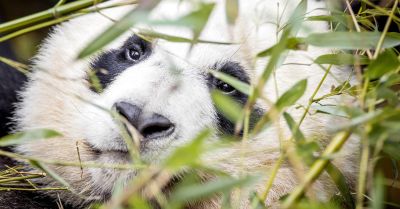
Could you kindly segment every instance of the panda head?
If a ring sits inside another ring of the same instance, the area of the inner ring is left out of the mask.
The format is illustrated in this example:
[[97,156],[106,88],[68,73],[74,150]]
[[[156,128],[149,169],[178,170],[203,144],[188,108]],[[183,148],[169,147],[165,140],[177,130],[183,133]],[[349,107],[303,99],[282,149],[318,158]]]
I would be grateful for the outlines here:
[[[133,8],[128,6],[104,10],[100,13],[88,14],[64,23],[54,28],[50,36],[43,44],[34,61],[33,71],[25,89],[21,94],[23,100],[20,104],[15,119],[20,130],[39,128],[50,128],[60,132],[64,135],[58,138],[25,143],[17,147],[18,152],[43,159],[76,162],[80,161],[105,165],[134,163],[129,153],[129,144],[138,144],[141,160],[150,163],[159,163],[178,147],[185,145],[204,129],[213,128],[216,134],[211,140],[218,140],[218,135],[234,133],[235,124],[228,120],[217,109],[211,97],[211,92],[217,90],[229,96],[242,105],[246,103],[247,96],[211,74],[211,70],[223,72],[247,84],[252,84],[258,72],[265,67],[266,60],[254,60],[256,53],[273,45],[276,40],[277,26],[268,22],[277,18],[276,4],[263,0],[258,3],[242,0],[240,6],[241,11],[234,26],[227,23],[223,4],[219,0],[199,39],[220,42],[229,42],[234,44],[186,43],[179,43],[158,39],[150,39],[138,34],[136,28],[149,29],[170,35],[191,38],[193,33],[189,29],[176,26],[154,26],[138,25],[113,41],[102,50],[87,58],[77,59],[78,53],[113,23],[113,19],[118,19]],[[79,167],[65,166],[51,166],[51,168],[71,185],[73,189],[88,198],[80,199],[70,192],[59,192],[61,199],[74,205],[89,203],[93,200],[108,200],[118,182],[127,183],[137,175],[137,170],[119,170],[108,168],[85,167],[82,172]],[[261,140],[251,140],[253,159],[245,163],[251,167],[269,165],[279,156],[279,140],[276,140],[276,133],[272,131]],[[323,72],[315,69],[309,70],[309,65],[296,65],[296,67],[287,66],[276,74],[276,85],[285,90],[302,78],[309,78],[311,86],[317,84]],[[159,6],[152,11],[151,18],[158,19],[173,19],[187,14],[191,7],[191,1],[162,1]],[[266,108],[256,104],[253,110],[253,124]],[[303,63],[308,60],[298,54],[287,59],[293,63]],[[137,141],[127,141],[123,133],[126,128],[135,131],[131,133]],[[281,11],[287,16],[299,1],[293,0],[294,4],[290,4]],[[236,167],[228,164],[242,161],[231,159],[223,168],[233,173]],[[45,177],[38,182],[47,185],[58,185],[56,181]],[[275,92],[271,88],[264,93],[268,98],[276,98]],[[312,23],[317,25],[313,30],[321,31],[326,29],[326,24]],[[287,177],[283,182],[289,182],[281,188],[287,189],[295,184]],[[321,92],[328,92],[332,82],[321,87]],[[324,3],[311,1],[314,8],[322,7]],[[274,151],[257,152],[256,149],[269,149]],[[309,55],[314,56],[325,52],[319,51]],[[308,129],[321,131],[316,127]],[[273,2],[287,2],[277,0]],[[301,114],[292,114],[297,117]]]
[[[218,44],[200,43],[193,45],[189,43],[175,43],[160,39],[149,40],[131,31],[127,32],[96,54],[81,60],[76,59],[79,52],[105,29],[112,24],[108,17],[118,18],[131,7],[107,10],[102,14],[91,14],[69,21],[56,28],[42,46],[35,60],[34,71],[30,76],[30,80],[22,94],[23,100],[17,113],[17,119],[20,129],[51,128],[61,132],[63,137],[23,144],[16,149],[20,152],[35,157],[77,162],[79,160],[101,164],[132,163],[128,150],[128,145],[121,131],[121,118],[124,127],[136,129],[141,159],[150,163],[156,163],[161,161],[176,148],[187,143],[203,130],[209,128],[216,130],[215,135],[233,134],[235,125],[221,114],[212,102],[211,91],[218,90],[243,105],[247,100],[247,96],[211,74],[211,70],[222,72],[250,85],[252,75],[251,60],[246,59],[246,46],[242,44]],[[82,177],[79,168],[58,166],[53,169],[78,191],[87,196],[103,199],[109,198],[117,181],[127,181],[136,175],[136,171],[121,171],[104,168],[85,168]],[[211,19],[200,38],[207,40],[227,42],[238,41],[228,31],[228,25],[223,21]],[[157,27],[158,32],[169,33],[178,36],[191,37],[191,31],[183,27]],[[65,193],[63,198],[75,204],[76,200]],[[93,78],[99,83],[102,89],[94,88]],[[254,108],[254,114],[261,115],[262,109]],[[50,179],[46,179],[44,184],[57,184]],[[167,13],[155,10],[154,14],[158,15]],[[116,117],[111,112],[116,112],[122,117]],[[160,5],[163,10],[170,4]]]

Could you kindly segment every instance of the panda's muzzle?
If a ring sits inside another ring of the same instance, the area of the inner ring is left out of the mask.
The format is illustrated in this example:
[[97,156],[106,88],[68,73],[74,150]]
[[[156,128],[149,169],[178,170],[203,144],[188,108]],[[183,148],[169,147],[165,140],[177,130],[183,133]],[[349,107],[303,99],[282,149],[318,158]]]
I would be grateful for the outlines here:
[[167,118],[159,114],[155,113],[143,113],[142,109],[136,105],[127,102],[118,102],[114,104],[115,110],[122,116],[127,119],[127,120],[132,126],[136,128],[138,132],[142,135],[145,140],[152,139],[164,138],[169,136],[175,131],[175,127],[173,123]]

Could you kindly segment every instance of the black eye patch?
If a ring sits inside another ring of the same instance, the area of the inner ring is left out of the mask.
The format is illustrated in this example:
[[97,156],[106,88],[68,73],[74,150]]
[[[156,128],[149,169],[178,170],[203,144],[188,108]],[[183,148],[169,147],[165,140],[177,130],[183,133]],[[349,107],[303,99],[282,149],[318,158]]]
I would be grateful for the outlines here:
[[126,69],[144,60],[149,57],[152,51],[151,47],[151,43],[143,39],[136,35],[132,35],[134,36],[129,37],[120,48],[107,51],[103,53],[92,62],[91,67],[101,86],[101,88],[106,88],[115,78]]
[[[229,87],[229,85],[222,81],[216,78],[209,74],[207,80],[210,91],[215,89],[227,94],[228,95],[237,102],[242,105],[246,103],[248,99],[247,95],[241,92],[236,90],[232,90],[233,87]],[[222,72],[231,76],[243,82],[248,84],[250,83],[250,79],[244,68],[238,63],[229,61],[222,64],[217,63],[213,68],[218,71]],[[226,118],[223,114],[218,111],[217,113],[218,121],[218,127],[220,132],[224,134],[228,134],[230,135],[234,134],[235,127],[235,123]],[[263,110],[259,108],[255,107],[252,111],[250,118],[250,128],[254,127],[255,124],[262,115],[263,114]],[[239,135],[242,135],[242,131],[240,131]]]
[[[237,79],[243,82],[248,84],[250,83],[250,79],[248,75],[242,66],[238,63],[229,61],[229,62],[215,64],[212,68],[217,71],[221,72],[236,78]],[[244,94],[236,90],[232,91],[234,88],[222,81],[209,74],[207,78],[207,82],[210,89],[216,89],[228,94],[241,104],[244,104],[247,100],[247,95]],[[225,91],[227,87],[229,90]]]

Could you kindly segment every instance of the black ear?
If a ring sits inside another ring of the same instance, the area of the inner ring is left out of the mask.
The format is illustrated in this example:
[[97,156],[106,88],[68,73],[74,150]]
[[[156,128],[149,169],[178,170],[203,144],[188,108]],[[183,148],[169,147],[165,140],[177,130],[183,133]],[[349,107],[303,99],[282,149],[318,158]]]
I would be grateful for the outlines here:
[[[26,80],[26,75],[8,65],[4,63],[0,62],[0,123],[0,137],[8,134],[11,128],[10,121],[11,123],[10,119],[14,111],[14,104],[18,101],[17,93],[21,88]],[[15,58],[7,42],[0,44],[0,56],[7,57],[5,58],[15,59]]]
[[[15,108],[14,104],[18,101],[17,91],[20,90],[23,84],[26,80],[26,76],[22,73],[8,65],[4,63],[0,62],[0,137],[4,136],[9,134],[11,129],[11,118]],[[12,59],[16,59],[15,58],[10,48],[8,42],[0,44],[0,56]],[[5,169],[5,165],[12,166],[14,165],[14,161],[9,158],[4,157],[0,155],[0,170]],[[11,151],[7,148],[2,148],[2,150]],[[0,200],[2,200],[1,196]],[[0,207],[1,209],[1,202]]]

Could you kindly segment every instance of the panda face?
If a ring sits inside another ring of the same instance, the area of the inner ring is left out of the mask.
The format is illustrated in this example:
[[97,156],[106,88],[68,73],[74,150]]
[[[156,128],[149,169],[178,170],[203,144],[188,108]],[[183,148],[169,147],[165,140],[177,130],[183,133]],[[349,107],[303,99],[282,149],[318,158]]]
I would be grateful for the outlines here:
[[[92,88],[95,98],[93,102],[110,110],[115,110],[129,122],[140,134],[142,156],[152,161],[152,153],[160,154],[164,151],[168,151],[170,146],[175,147],[194,137],[197,133],[206,128],[217,128],[220,133],[227,134],[233,134],[233,124],[217,111],[211,99],[210,92],[214,90],[218,90],[232,97],[240,104],[244,104],[248,97],[221,80],[214,78],[208,70],[216,70],[230,75],[246,83],[250,82],[248,73],[237,61],[225,59],[218,59],[199,65],[193,65],[189,61],[171,57],[161,44],[150,43],[135,35],[131,35],[120,47],[106,51],[94,58],[90,68],[95,71],[103,90],[99,92]],[[87,104],[78,120],[85,129],[85,137],[93,148],[100,152],[127,152],[127,146],[121,136],[119,127],[115,120],[109,114],[92,105]],[[206,52],[212,53],[212,49],[209,45]],[[193,59],[197,59],[195,54]]]
[[[245,16],[239,17],[233,29],[226,22],[223,3],[217,5],[200,38],[206,40],[236,43],[227,45],[199,43],[194,45],[187,43],[175,43],[161,39],[147,40],[131,31],[125,33],[96,54],[88,58],[77,60],[77,56],[82,49],[113,23],[109,19],[117,19],[133,8],[129,7],[115,8],[77,18],[56,27],[51,35],[44,43],[35,60],[34,71],[30,76],[30,81],[22,94],[23,100],[18,109],[16,119],[20,130],[35,128],[51,128],[64,134],[59,138],[22,144],[17,147],[18,151],[24,154],[41,158],[75,162],[79,160],[101,164],[121,164],[134,163],[128,152],[128,146],[121,132],[121,117],[128,129],[132,127],[139,133],[139,150],[142,161],[156,164],[164,159],[177,148],[186,144],[204,129],[209,128],[217,130],[211,140],[218,140],[218,134],[233,134],[235,125],[217,110],[211,97],[211,91],[218,90],[231,97],[240,104],[246,104],[247,96],[210,74],[210,70],[219,71],[230,75],[247,84],[251,84],[256,74],[265,67],[266,60],[253,60],[257,52],[272,46],[274,42],[273,38],[265,38],[276,34],[276,26],[272,24],[263,24],[261,28]],[[136,176],[137,170],[119,170],[107,168],[83,168],[83,174],[79,167],[52,166],[55,171],[73,186],[74,190],[92,198],[77,200],[76,196],[68,192],[61,192],[61,199],[74,205],[79,205],[96,200],[107,200],[118,182],[128,182]],[[315,57],[327,52],[315,50],[305,56],[302,52],[292,52],[287,58],[287,63],[304,63],[296,66],[285,65],[276,72],[276,85],[281,93],[304,77],[309,80],[309,88],[314,89],[324,72],[315,68],[310,70],[308,57]],[[276,131],[269,129],[262,137],[251,139],[249,148],[251,155],[246,163],[249,167],[270,166],[279,155],[280,145]],[[185,7],[186,1],[175,1],[162,1],[160,8],[154,10],[155,18],[173,18],[187,13],[187,8],[175,13],[178,7]],[[153,27],[157,32],[191,38],[192,32],[182,27]],[[220,167],[231,173],[235,173],[237,163],[243,160],[235,158],[236,149],[223,151],[234,155]],[[270,16],[265,17],[261,23],[275,20],[276,5],[265,1],[260,1]],[[312,120],[312,126],[307,124],[307,119],[303,124],[305,130],[320,132],[325,119],[320,118]],[[289,182],[278,189],[288,190],[295,184],[288,179],[291,172],[282,175],[280,182]],[[327,84],[321,87],[321,95],[328,93],[335,79],[327,77]],[[253,111],[253,124],[266,108],[260,108],[257,104]],[[265,96],[274,100],[276,95],[272,87],[268,86]],[[95,73],[101,88],[97,88],[89,83]],[[44,178],[40,183],[48,185],[56,184],[51,178]],[[297,119],[302,114],[301,109],[289,112]],[[322,24],[312,29],[322,31],[326,29],[326,25]],[[314,2],[312,7],[319,8],[323,3]],[[249,7],[241,11],[256,11]],[[113,116],[110,112],[117,112],[120,117]],[[306,104],[308,99],[298,101]],[[259,3],[253,7],[262,8]],[[243,0],[243,5],[250,2]],[[305,97],[312,92],[306,92]]]
[[[120,119],[113,116],[110,112],[117,112],[129,126],[137,130],[139,134],[139,151],[142,160],[148,163],[157,163],[161,161],[177,148],[187,143],[203,130],[209,128],[216,130],[214,135],[233,134],[235,125],[218,112],[211,98],[211,91],[218,90],[231,97],[242,105],[246,102],[247,96],[226,83],[212,76],[210,70],[219,71],[230,75],[250,85],[250,69],[243,60],[238,57],[239,44],[225,45],[199,43],[192,47],[190,43],[173,43],[159,39],[148,41],[131,32],[126,33],[97,54],[83,60],[74,60],[80,48],[84,47],[90,39],[98,35],[100,30],[88,23],[99,22],[100,27],[105,18],[99,15],[90,15],[72,21],[58,28],[45,46],[38,64],[39,70],[33,75],[32,84],[26,92],[33,91],[32,95],[41,92],[44,103],[37,104],[40,111],[38,116],[25,124],[53,128],[64,133],[64,138],[47,143],[22,145],[18,148],[21,152],[37,156],[76,161],[76,149],[72,149],[73,145],[78,140],[82,160],[108,164],[122,164],[133,163],[128,151],[128,146],[122,134]],[[72,185],[78,187],[84,194],[102,199],[109,197],[117,181],[121,180],[127,182],[136,175],[136,171],[121,171],[103,168],[86,168],[84,172],[85,180],[69,176],[64,172],[60,171],[61,176],[72,181]],[[94,72],[102,89],[96,89],[89,83]],[[46,56],[61,56],[64,61],[57,71],[53,69],[60,62]],[[69,34],[70,28],[78,28],[85,23],[86,27]],[[61,148],[59,144],[70,144],[71,150]],[[175,29],[186,35],[187,31],[180,29]],[[57,41],[66,45],[54,46]],[[260,115],[262,111],[258,108],[254,110]],[[42,120],[37,118],[44,115],[49,115]],[[26,102],[33,103],[27,97]],[[219,140],[215,136],[212,140]],[[111,10],[110,14],[117,13]],[[29,118],[25,114],[24,119]]]

